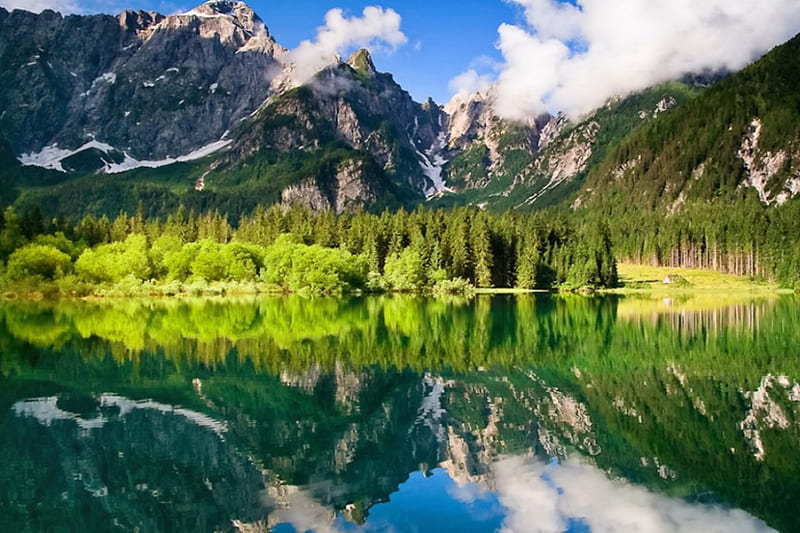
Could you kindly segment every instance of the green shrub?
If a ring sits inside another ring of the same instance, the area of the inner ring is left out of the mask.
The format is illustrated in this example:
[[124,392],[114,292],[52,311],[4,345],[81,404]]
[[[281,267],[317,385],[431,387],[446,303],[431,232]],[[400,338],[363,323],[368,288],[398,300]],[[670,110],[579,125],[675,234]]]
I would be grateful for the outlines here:
[[28,278],[38,278],[48,281],[52,281],[60,278],[72,271],[72,262],[70,256],[51,245],[45,244],[29,244],[15,250],[9,258],[6,271],[7,278],[11,281],[17,281]]
[[153,273],[153,266],[148,251],[147,239],[144,235],[132,234],[125,241],[102,245],[94,249],[88,249],[84,251],[75,263],[75,271],[79,278],[85,281],[96,283],[116,283],[129,275],[139,280],[146,280],[151,278]]
[[469,281],[463,278],[454,278],[452,279],[447,279],[436,282],[431,289],[434,294],[467,294],[473,292],[475,288]]
[[425,287],[427,280],[425,264],[423,259],[417,251],[412,248],[406,248],[398,255],[394,255],[387,257],[384,269],[384,277],[389,287],[394,290],[406,292],[419,291]]

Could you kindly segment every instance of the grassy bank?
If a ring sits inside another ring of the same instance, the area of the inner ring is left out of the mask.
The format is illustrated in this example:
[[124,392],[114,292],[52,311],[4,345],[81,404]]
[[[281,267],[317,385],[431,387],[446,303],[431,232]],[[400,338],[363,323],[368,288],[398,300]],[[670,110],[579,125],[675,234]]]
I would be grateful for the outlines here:
[[700,291],[720,293],[737,292],[792,292],[780,288],[777,284],[769,281],[705,270],[684,268],[658,267],[620,263],[617,268],[621,287],[607,292],[624,294],[631,293],[644,293],[671,294],[690,291],[695,292]]

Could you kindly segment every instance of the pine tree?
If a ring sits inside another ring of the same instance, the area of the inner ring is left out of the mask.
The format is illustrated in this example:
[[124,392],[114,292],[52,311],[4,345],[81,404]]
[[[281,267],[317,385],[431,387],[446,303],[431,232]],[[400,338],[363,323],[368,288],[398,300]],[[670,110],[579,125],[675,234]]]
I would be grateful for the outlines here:
[[488,223],[485,215],[482,213],[474,217],[471,229],[471,246],[473,255],[474,273],[474,284],[478,287],[492,287],[492,275],[493,259],[491,241]]

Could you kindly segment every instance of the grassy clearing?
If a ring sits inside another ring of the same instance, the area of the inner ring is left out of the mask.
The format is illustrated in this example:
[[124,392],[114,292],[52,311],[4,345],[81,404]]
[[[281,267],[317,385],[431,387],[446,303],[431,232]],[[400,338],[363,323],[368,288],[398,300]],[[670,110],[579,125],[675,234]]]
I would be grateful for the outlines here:
[[[643,292],[672,294],[683,291],[731,292],[736,291],[759,291],[770,292],[779,290],[778,285],[764,280],[758,280],[747,277],[697,269],[658,267],[621,263],[617,266],[622,288],[609,291],[619,293]],[[664,282],[668,277],[678,282],[670,284]]]

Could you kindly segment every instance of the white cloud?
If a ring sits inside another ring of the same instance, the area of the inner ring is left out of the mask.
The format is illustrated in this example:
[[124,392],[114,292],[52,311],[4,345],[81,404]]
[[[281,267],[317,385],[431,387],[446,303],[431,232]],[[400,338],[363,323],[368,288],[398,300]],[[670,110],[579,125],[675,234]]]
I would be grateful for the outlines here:
[[65,14],[70,13],[80,13],[81,10],[77,2],[70,0],[1,0],[0,6],[9,10],[20,9],[36,13],[39,13],[46,9],[51,9]]
[[454,94],[461,95],[468,95],[487,89],[492,83],[492,79],[489,75],[483,74],[479,74],[475,69],[471,69],[458,75],[449,82],[450,89]]
[[688,503],[651,492],[643,488],[627,484],[622,481],[608,479],[605,473],[587,464],[572,462],[560,465],[527,462],[519,458],[503,460],[493,467],[499,500],[508,509],[503,531],[519,533],[559,533],[568,529],[569,520],[580,520],[594,533],[632,533],[645,531],[651,533],[719,533],[734,531],[745,533],[763,533],[775,531],[761,521],[740,510]]
[[574,5],[557,0],[506,0],[524,8],[527,27],[504,24],[499,28],[498,47],[504,57],[504,66],[498,78],[498,111],[507,118],[524,118],[533,113],[564,111],[576,117],[605,103],[609,98],[635,91],[693,72],[721,69],[737,70],[800,31],[800,2],[794,0],[584,0]]
[[477,92],[484,92],[492,86],[498,74],[504,66],[491,56],[482,55],[472,60],[469,66],[469,69],[450,80],[449,87],[451,93],[460,97],[466,97]]
[[389,49],[393,50],[407,42],[407,38],[400,28],[401,16],[392,9],[370,6],[364,9],[361,17],[345,17],[341,9],[332,9],[325,15],[325,25],[317,29],[316,41],[304,41],[295,49],[290,52],[290,59],[295,65],[293,76],[297,83],[303,83],[309,80],[316,72],[335,61],[336,55],[342,55],[355,48]]

